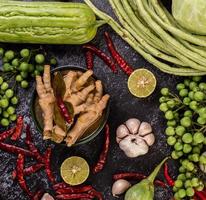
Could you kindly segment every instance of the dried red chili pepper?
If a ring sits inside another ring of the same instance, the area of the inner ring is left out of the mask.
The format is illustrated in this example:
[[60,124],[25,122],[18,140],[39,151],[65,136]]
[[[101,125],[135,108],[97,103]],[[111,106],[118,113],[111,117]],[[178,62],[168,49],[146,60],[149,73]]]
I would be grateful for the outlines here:
[[105,142],[103,148],[102,153],[101,153],[98,161],[92,170],[93,173],[96,174],[101,171],[102,171],[102,170],[104,167],[106,163],[108,153],[109,149],[110,141],[110,131],[109,126],[110,125],[106,124],[105,129]]
[[[143,174],[139,173],[120,173],[118,174],[113,175],[113,178],[115,181],[120,179],[135,180],[141,180],[146,178],[148,177]],[[163,182],[159,180],[155,180],[155,182],[154,183],[159,186],[164,187],[168,186]]]
[[71,186],[63,182],[59,182],[61,183],[58,183],[54,185],[53,186],[53,187],[54,190],[63,189]]
[[173,187],[174,185],[174,181],[169,174],[168,164],[166,162],[164,165],[164,175],[166,180],[168,184],[168,185]]
[[87,69],[93,69],[94,65],[94,53],[89,50],[87,50],[85,54],[86,59],[86,63]]
[[83,48],[89,50],[95,54],[104,61],[107,65],[113,72],[113,73],[117,73],[117,69],[115,64],[111,58],[104,53],[104,52],[92,45],[84,45]]
[[0,134],[0,142],[4,141],[6,139],[14,133],[15,129],[16,128],[12,128],[8,130],[3,132],[3,133]]
[[0,142],[0,149],[9,153],[19,154],[23,154],[24,156],[35,157],[35,155],[31,152],[22,148],[12,145]]
[[68,194],[72,193],[70,194],[75,193],[84,193],[89,191],[93,189],[93,187],[89,185],[85,185],[87,186],[73,186],[61,189],[56,190],[56,193],[59,194]]
[[33,196],[32,200],[40,200],[44,193],[42,190],[38,190],[40,191],[37,191],[35,195]]
[[117,62],[120,67],[127,75],[132,75],[130,74],[134,71],[133,69],[125,60],[116,49],[112,40],[111,37],[110,37],[108,32],[105,32],[105,39],[107,44],[108,50],[109,50],[111,55],[116,62]]
[[95,197],[93,195],[85,193],[80,193],[82,194],[66,194],[58,195],[57,194],[56,199],[63,200],[65,200],[78,199],[78,200],[84,198],[92,199]]
[[62,117],[63,116],[67,123],[71,124],[72,122],[72,118],[68,111],[67,107],[65,106],[64,102],[60,96],[57,96],[57,103],[59,107]]
[[24,162],[25,158],[23,154],[19,154],[17,160],[17,164],[16,168],[17,174],[17,179],[19,184],[23,191],[24,190],[26,192],[29,197],[32,197],[33,196],[31,192],[28,188],[25,181],[24,176],[23,170],[24,168]]
[[50,180],[52,184],[55,184],[56,182],[53,174],[51,168],[51,156],[52,150],[53,149],[49,148],[46,150],[45,157],[45,171],[47,175],[49,180]]
[[91,190],[87,192],[92,195],[98,199],[99,200],[103,200],[103,198],[102,194],[94,189]]
[[30,127],[31,126],[27,125],[26,130],[26,138],[25,142],[28,146],[30,151],[34,154],[36,158],[39,162],[44,163],[44,159],[40,153],[39,152],[39,151],[34,144],[32,140],[31,134]]
[[[35,164],[31,166],[24,169],[23,172],[24,176],[27,176],[32,174],[40,170],[44,165],[45,164],[40,163],[36,163],[38,164]],[[12,178],[15,179],[17,174],[16,170],[15,169],[12,173]]]
[[195,191],[195,195],[201,200],[206,200],[206,194],[204,192],[200,191]]
[[23,116],[19,116],[17,119],[17,121],[15,131],[11,138],[11,140],[14,140],[15,141],[19,139],[21,135],[23,127]]

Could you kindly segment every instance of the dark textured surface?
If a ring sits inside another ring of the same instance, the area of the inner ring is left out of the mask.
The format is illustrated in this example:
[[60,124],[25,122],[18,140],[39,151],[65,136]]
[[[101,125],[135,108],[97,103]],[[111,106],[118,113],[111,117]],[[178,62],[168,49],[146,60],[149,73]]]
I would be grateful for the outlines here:
[[[106,200],[114,200],[111,194],[112,178],[112,174],[119,172],[132,171],[142,172],[148,175],[156,165],[166,156],[170,154],[170,149],[166,143],[166,138],[163,133],[165,125],[162,114],[158,109],[159,104],[158,101],[160,88],[165,87],[175,88],[174,87],[179,78],[165,74],[156,69],[147,62],[132,49],[107,26],[99,28],[97,36],[93,42],[97,46],[106,51],[106,45],[103,39],[103,32],[106,30],[110,32],[114,42],[121,53],[135,69],[144,67],[152,71],[156,76],[158,83],[155,91],[152,96],[144,100],[138,99],[132,96],[127,89],[127,76],[120,71],[117,75],[112,74],[109,68],[105,66],[103,62],[97,58],[95,60],[95,67],[94,72],[96,76],[104,82],[106,89],[111,96],[111,110],[108,122],[111,128],[111,147],[107,163],[103,172],[89,178],[88,183],[92,184],[96,189],[102,192]],[[115,141],[115,131],[118,125],[131,117],[135,117],[152,124],[156,138],[156,142],[152,147],[147,155],[133,159],[128,159],[119,148]],[[76,155],[84,157],[92,167],[101,151],[101,146],[103,143],[103,131],[98,137],[88,144],[70,149],[55,145],[53,152],[52,167],[58,181],[62,181],[59,175],[59,169],[63,160],[69,156]],[[26,200],[28,199],[19,186],[17,182],[12,180],[11,173],[15,167],[16,157],[0,151],[0,182],[1,200]],[[84,54],[80,46],[44,46],[47,52],[50,52],[57,57],[60,65],[72,64],[85,67],[85,63]],[[43,142],[41,134],[35,130],[35,127],[30,115],[29,108],[32,92],[34,89],[34,83],[29,90],[21,90],[20,95],[21,101],[17,111],[25,116],[25,121],[31,124],[33,131],[34,142],[43,153],[48,145],[52,145],[48,142]],[[45,189],[45,191],[52,192],[44,171],[40,171],[39,173],[35,174],[30,177],[26,178],[30,188],[34,191],[41,187]],[[155,200],[169,200],[172,194],[170,190],[156,187],[155,196]],[[106,1],[95,0],[96,5],[100,8],[111,14],[113,12]],[[176,162],[170,161],[171,174],[175,177],[176,166]],[[24,147],[24,133],[18,145]],[[23,46],[9,45],[11,49]],[[163,179],[162,170],[157,178]],[[34,161],[26,160],[28,165]]]

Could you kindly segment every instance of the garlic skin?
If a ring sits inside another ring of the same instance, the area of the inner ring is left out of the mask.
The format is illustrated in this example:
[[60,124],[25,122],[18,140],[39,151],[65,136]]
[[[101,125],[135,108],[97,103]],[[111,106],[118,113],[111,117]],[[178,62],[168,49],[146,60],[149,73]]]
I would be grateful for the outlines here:
[[42,200],[54,200],[54,199],[50,194],[46,193],[45,193],[41,199]]
[[138,130],[140,126],[140,121],[139,120],[135,118],[132,118],[128,120],[125,122],[126,127],[129,129],[130,134],[137,134]]
[[149,147],[153,145],[155,141],[155,137],[152,131],[152,128],[150,124],[146,122],[142,122],[142,124],[139,119],[133,118],[131,118],[124,123],[126,124],[122,124],[117,128],[116,135],[116,140],[119,145],[120,149],[123,150],[127,157],[134,158],[139,156],[144,155],[149,152]]
[[127,181],[123,179],[118,179],[120,180],[115,181],[112,187],[112,194],[114,197],[118,197],[117,196],[122,194],[128,190],[131,186],[131,184]]

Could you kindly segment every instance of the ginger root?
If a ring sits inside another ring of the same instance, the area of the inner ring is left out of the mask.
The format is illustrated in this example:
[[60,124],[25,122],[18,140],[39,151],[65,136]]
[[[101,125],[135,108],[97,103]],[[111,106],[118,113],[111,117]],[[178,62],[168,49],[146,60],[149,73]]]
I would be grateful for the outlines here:
[[52,135],[53,125],[54,105],[55,99],[52,87],[51,86],[50,67],[51,66],[47,65],[44,68],[44,70],[43,81],[41,76],[36,76],[36,88],[39,98],[39,103],[43,113],[44,123],[43,138],[44,140],[51,139]]
[[66,87],[66,91],[64,95],[63,100],[72,104],[74,112],[74,116],[78,116],[76,122],[70,131],[67,133],[58,126],[54,124],[54,104],[56,100],[51,84],[50,70],[50,66],[46,65],[44,70],[43,81],[41,76],[36,76],[37,87],[37,91],[39,98],[39,103],[43,113],[44,123],[44,130],[43,134],[45,139],[50,139],[56,142],[56,143],[60,143],[65,139],[67,146],[71,146],[98,120],[102,115],[103,111],[106,107],[109,99],[109,95],[103,95],[103,89],[101,81],[94,81],[89,78],[93,75],[93,71],[89,70],[84,73],[75,71],[70,71],[64,76],[64,80]]

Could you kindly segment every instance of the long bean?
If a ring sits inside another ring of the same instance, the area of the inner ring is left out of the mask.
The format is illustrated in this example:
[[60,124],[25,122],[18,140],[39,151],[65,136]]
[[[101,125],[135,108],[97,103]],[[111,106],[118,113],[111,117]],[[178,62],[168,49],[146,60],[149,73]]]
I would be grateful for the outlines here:
[[159,61],[152,56],[143,49],[142,47],[127,30],[121,27],[113,18],[101,11],[97,8],[94,5],[90,0],[84,0],[87,5],[94,11],[96,15],[105,20],[113,29],[116,33],[122,37],[122,39],[126,41],[130,45],[146,59],[151,63],[153,64],[161,70],[167,73],[184,76],[192,76],[205,75],[206,73],[202,71],[184,68],[175,68],[171,67],[168,65]]
[[[148,44],[146,40],[141,36],[141,32],[137,29],[131,28],[134,26],[132,26],[133,24],[131,20],[128,16],[126,12],[124,10],[120,2],[121,1],[115,1],[110,0],[111,5],[116,12],[118,16],[120,21],[123,25],[135,38],[145,49],[153,55],[153,56],[158,57],[169,62],[179,65],[183,65],[184,67],[184,63],[176,58],[163,53],[158,50],[152,46]],[[128,0],[123,0],[122,3],[127,1]]]

